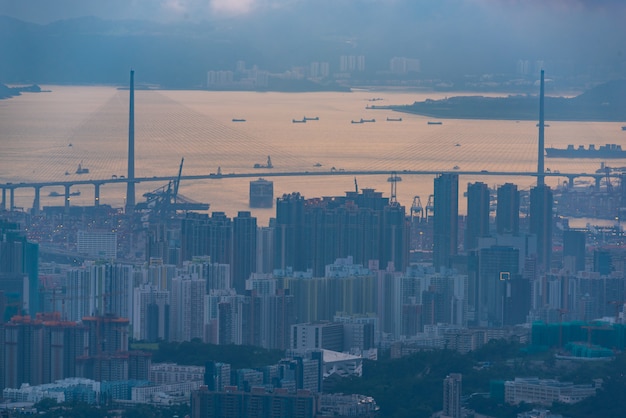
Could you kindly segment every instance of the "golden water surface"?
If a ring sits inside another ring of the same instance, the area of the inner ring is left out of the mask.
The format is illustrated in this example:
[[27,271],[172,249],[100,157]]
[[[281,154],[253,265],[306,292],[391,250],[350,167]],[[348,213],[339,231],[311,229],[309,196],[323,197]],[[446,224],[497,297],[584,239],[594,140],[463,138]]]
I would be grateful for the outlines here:
[[[269,170],[252,168],[255,163],[264,164],[269,154],[274,167],[271,171],[338,171],[336,176],[273,177],[275,196],[297,191],[306,197],[335,196],[356,188],[354,176],[340,175],[340,170],[396,170],[403,180],[397,183],[397,200],[408,208],[417,195],[424,206],[433,188],[433,176],[402,175],[403,170],[452,170],[456,166],[462,171],[536,171],[538,129],[535,121],[508,121],[441,119],[442,125],[428,125],[430,118],[365,108],[372,105],[408,104],[428,98],[437,99],[453,94],[380,91],[305,93],[278,93],[138,90],[135,94],[135,177],[175,176],[184,157],[183,175],[215,173],[220,168],[222,173],[265,172]],[[111,87],[75,86],[44,86],[52,92],[26,94],[0,102],[0,182],[66,181],[76,179],[103,179],[127,174],[129,92]],[[211,211],[223,211],[231,217],[248,208],[249,178],[182,181],[179,192],[189,198],[211,204]],[[547,121],[545,146],[558,146],[615,143],[624,144],[626,136],[619,123]],[[546,159],[544,166],[552,171],[592,173],[600,167],[601,160]],[[468,182],[481,181],[493,186],[512,181],[525,190],[535,183],[534,177],[508,177],[482,176],[460,176],[460,198]],[[117,207],[124,206],[125,185],[105,185],[101,187],[101,202]],[[389,196],[392,190],[386,175],[356,177],[358,188],[374,188]],[[34,189],[17,189],[15,193],[16,207],[31,208],[34,196]],[[82,194],[72,197],[72,204],[92,205],[93,186],[74,186]],[[52,191],[63,193],[62,188],[46,187],[41,190],[41,206],[61,205],[64,198],[47,196]],[[266,225],[276,209],[252,209],[260,225]],[[165,185],[152,182],[137,184],[137,202],[143,193]],[[556,186],[567,178],[547,178],[546,183]],[[626,166],[626,160],[611,160],[606,163],[615,166]],[[79,163],[90,171],[86,174],[74,174]],[[320,119],[304,123],[291,123],[306,116]],[[376,119],[374,123],[351,124],[361,119]],[[465,202],[461,201],[458,209],[465,212]],[[403,121],[387,121],[388,116]],[[233,123],[233,118],[247,120]]]

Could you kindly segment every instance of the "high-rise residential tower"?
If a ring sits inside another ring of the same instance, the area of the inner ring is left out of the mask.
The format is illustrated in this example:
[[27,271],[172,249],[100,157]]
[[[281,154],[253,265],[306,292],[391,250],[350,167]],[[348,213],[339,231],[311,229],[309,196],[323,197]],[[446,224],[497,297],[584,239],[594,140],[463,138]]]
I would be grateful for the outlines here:
[[433,264],[436,270],[440,270],[442,267],[447,268],[451,266],[451,257],[457,254],[458,226],[458,174],[444,173],[437,176],[434,181],[434,207]]
[[251,273],[255,271],[256,267],[256,258],[257,254],[256,250],[257,240],[257,221],[255,217],[252,217],[249,211],[240,211],[237,217],[233,218],[233,243],[232,260],[231,265],[233,286],[238,294],[245,294],[246,286],[246,280],[250,278]]
[[478,243],[478,238],[488,236],[489,234],[489,224],[490,196],[487,184],[480,182],[468,183],[467,196],[467,213],[465,239],[465,251],[477,248]]
[[511,183],[506,183],[498,188],[497,193],[496,226],[496,230],[498,234],[508,234],[519,235],[519,218],[520,196],[516,185]]
[[553,193],[549,186],[543,184],[532,188],[530,192],[530,233],[535,235],[537,239],[537,260],[540,269],[549,270],[551,261],[552,249],[553,211]]

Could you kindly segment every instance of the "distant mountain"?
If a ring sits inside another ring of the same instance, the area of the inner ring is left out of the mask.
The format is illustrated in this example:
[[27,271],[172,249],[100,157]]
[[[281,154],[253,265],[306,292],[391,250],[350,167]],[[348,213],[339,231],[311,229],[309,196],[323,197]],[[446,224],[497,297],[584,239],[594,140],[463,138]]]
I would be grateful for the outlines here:
[[[0,15],[0,83],[53,83],[126,85],[129,68],[135,68],[137,81],[169,88],[198,88],[206,84],[207,70],[234,70],[240,60],[248,69],[254,67],[273,73],[307,74],[313,63],[327,63],[332,78],[340,78],[352,85],[370,86],[390,75],[392,58],[419,60],[419,78],[430,83],[463,87],[464,77],[477,75],[515,77],[516,69],[526,68],[522,81],[532,83],[536,66],[545,64],[550,76],[559,82],[592,83],[610,79],[623,72],[625,60],[623,53],[624,26],[619,12],[626,9],[615,0],[613,8],[593,7],[587,2],[565,7],[572,10],[571,15],[549,2],[510,2],[383,0],[342,1],[332,0],[300,0],[225,2],[231,5],[247,3],[253,9],[248,13],[222,14],[211,11],[213,2],[200,1],[158,2],[137,1],[104,14],[99,2],[77,2],[77,7],[65,13],[49,1],[39,0],[46,7],[38,8],[17,2],[0,10],[40,22],[47,22],[45,11],[55,10],[54,16],[88,15],[121,17],[136,16],[160,20],[109,20],[98,17],[77,17],[40,24],[29,23]],[[359,68],[344,68],[358,62],[345,56],[358,57]],[[168,9],[174,2],[180,14]],[[150,3],[150,10],[142,7]],[[579,25],[583,16],[585,25]]]
[[42,92],[41,88],[37,85],[26,86],[16,87],[9,87],[3,84],[0,84],[0,99],[4,99],[20,95],[23,92]]
[[[537,120],[539,116],[539,97],[530,95],[519,95],[506,97],[462,96],[457,96],[439,100],[428,100],[407,105],[375,106],[373,108],[384,108],[404,112],[439,118],[525,120]],[[545,97],[545,119],[555,121],[575,120],[580,121],[626,121],[626,80],[614,80],[600,85],[584,93],[573,98],[555,97]]]

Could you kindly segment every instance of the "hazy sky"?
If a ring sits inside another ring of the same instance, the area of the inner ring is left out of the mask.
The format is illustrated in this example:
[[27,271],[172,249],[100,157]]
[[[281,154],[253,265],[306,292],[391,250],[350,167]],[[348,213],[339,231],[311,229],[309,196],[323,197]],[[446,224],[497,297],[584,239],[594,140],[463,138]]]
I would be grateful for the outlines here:
[[[392,56],[404,56],[422,59],[422,70],[444,72],[448,69],[461,66],[468,72],[513,70],[517,59],[573,63],[579,72],[587,66],[610,67],[614,77],[626,64],[626,0],[105,0],[0,0],[0,14],[39,24],[45,24],[63,19],[92,16],[108,20],[140,20],[172,24],[149,27],[162,38],[185,32],[188,39],[202,37],[208,41],[235,40],[239,43],[233,50],[240,51],[245,48],[257,52],[256,56],[246,58],[254,63],[264,57],[266,66],[288,56],[292,65],[302,65],[314,60],[331,60],[342,54],[352,53],[367,55],[370,67],[384,68]],[[126,32],[148,30],[146,25],[136,25],[125,25]],[[492,67],[496,62],[503,63],[500,69]]]
[[[105,0],[0,0],[0,13],[38,23],[45,23],[60,19],[85,16],[95,16],[110,19],[143,19],[165,21],[190,19],[197,20],[223,17],[244,16],[248,17],[257,13],[305,5],[314,13],[317,9],[327,9],[333,6],[341,7],[352,4],[363,10],[374,8],[378,8],[418,15],[424,10],[434,10],[445,15],[470,10],[498,19],[505,19],[511,22],[516,22],[526,30],[533,30],[528,25],[534,22],[560,24],[566,21],[585,19],[603,19],[607,24],[623,29],[626,18],[626,1],[622,0],[336,0],[332,1],[322,0]],[[548,21],[543,22],[541,16]]]

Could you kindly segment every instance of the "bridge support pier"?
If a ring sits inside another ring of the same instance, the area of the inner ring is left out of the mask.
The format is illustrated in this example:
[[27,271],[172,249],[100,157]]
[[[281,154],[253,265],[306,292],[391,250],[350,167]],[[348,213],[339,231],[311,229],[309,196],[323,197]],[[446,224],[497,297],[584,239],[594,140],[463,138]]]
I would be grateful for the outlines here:
[[35,186],[34,188],[35,192],[35,196],[33,202],[32,213],[36,215],[39,214],[40,208],[40,191],[41,187],[39,186]]
[[595,184],[595,191],[598,192],[600,191],[600,185],[602,177],[600,176],[594,176]]
[[94,183],[94,190],[95,188],[94,195],[94,206],[97,207],[99,206],[100,194],[100,184],[98,183]]
[[66,185],[64,186],[65,188],[65,213],[68,214],[69,214],[70,202],[70,185]]
[[9,211],[13,211],[15,207],[14,192],[15,190],[12,186],[10,189],[9,209]]
[[567,176],[568,180],[568,189],[573,189],[574,185],[575,176]]
[[2,210],[6,210],[6,188],[3,187],[2,190],[2,195],[0,205],[0,209]]

